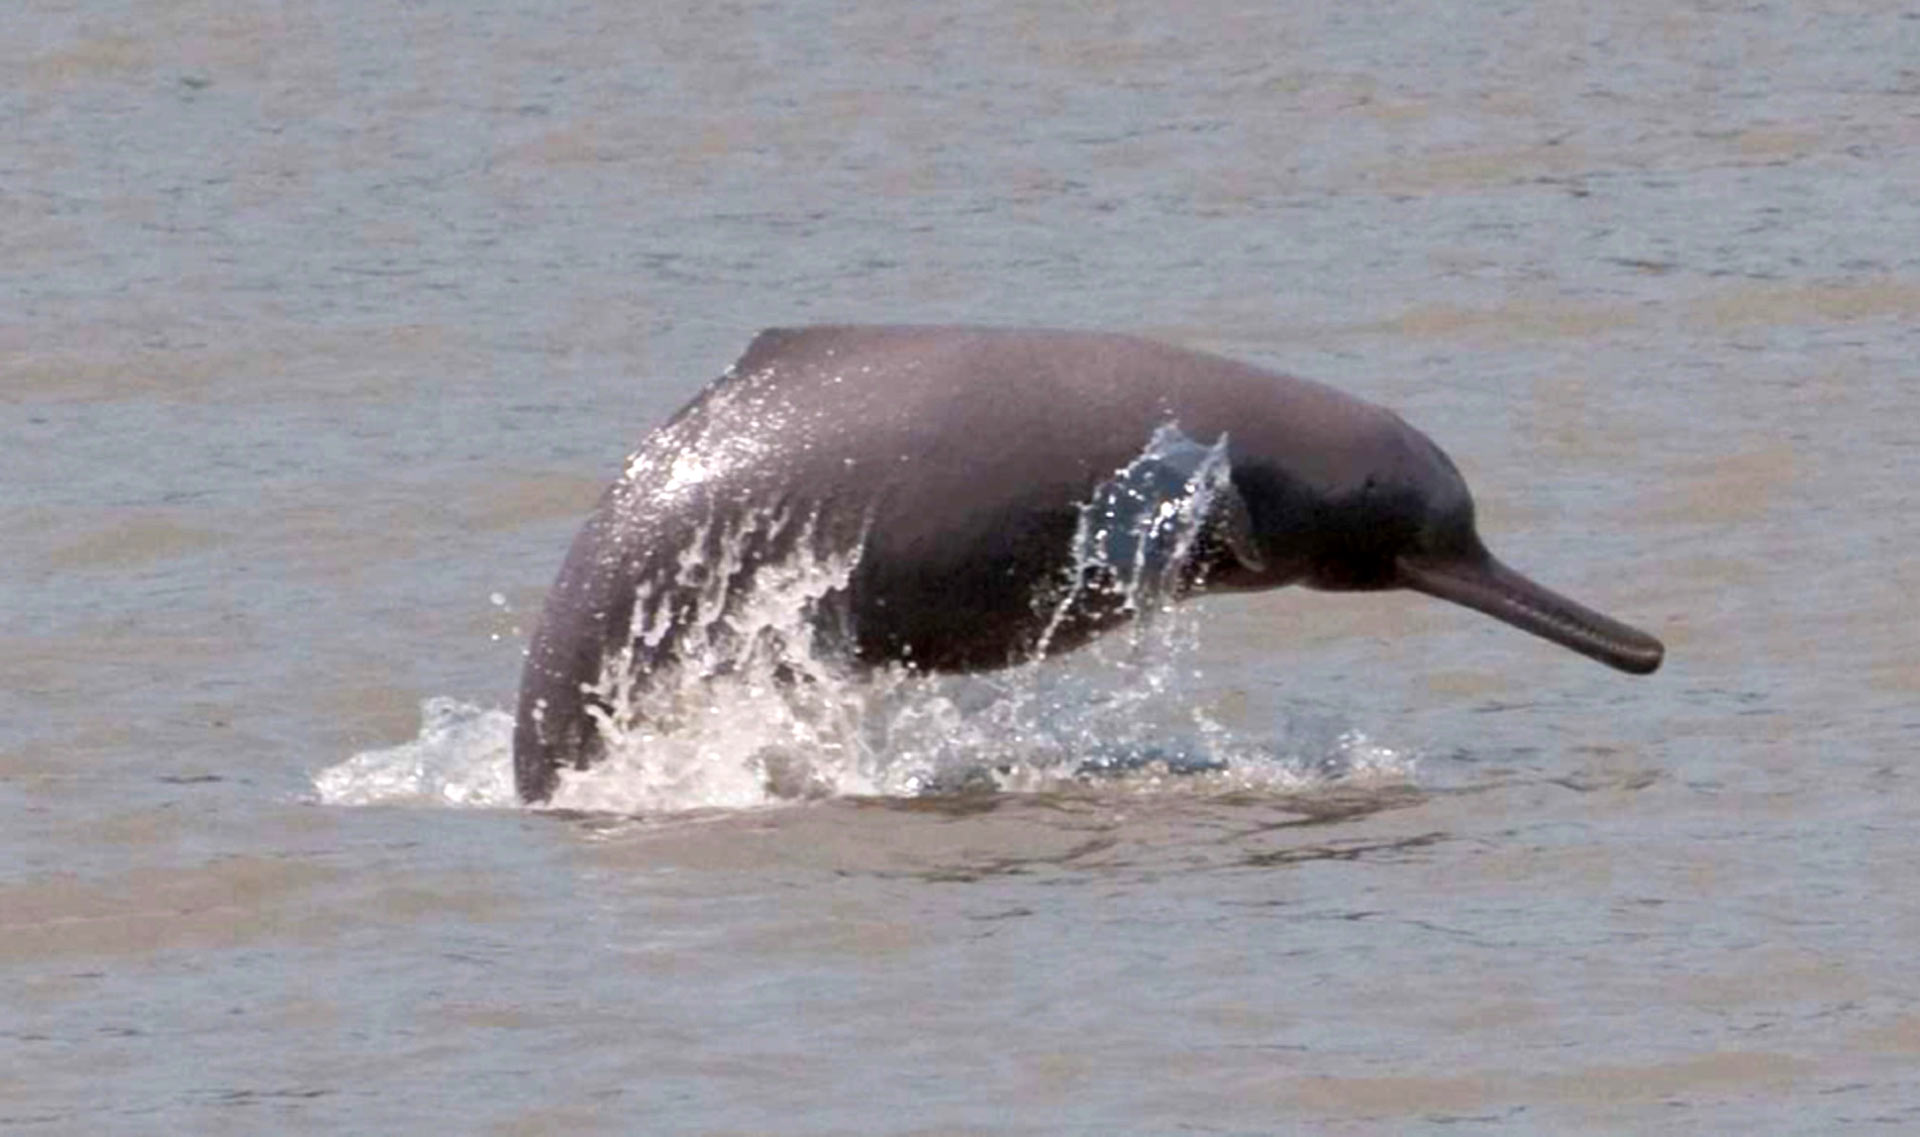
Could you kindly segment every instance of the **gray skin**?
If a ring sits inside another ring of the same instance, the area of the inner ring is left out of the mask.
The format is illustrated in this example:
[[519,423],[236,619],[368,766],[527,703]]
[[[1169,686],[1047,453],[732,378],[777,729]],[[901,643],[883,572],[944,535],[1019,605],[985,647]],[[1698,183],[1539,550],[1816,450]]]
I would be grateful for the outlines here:
[[1472,497],[1453,463],[1434,443],[1390,411],[1323,386],[1204,353],[1119,334],[956,327],[836,326],[763,331],[736,365],[644,441],[577,537],[550,593],[524,669],[514,741],[517,791],[530,804],[550,798],[562,768],[585,769],[602,751],[593,715],[608,669],[625,669],[636,683],[690,653],[689,636],[712,634],[692,614],[717,565],[735,598],[751,592],[755,570],[803,551],[859,550],[846,585],[821,600],[812,620],[852,668],[900,662],[931,671],[983,671],[1073,649],[1125,619],[1127,611],[1090,601],[1053,620],[1082,506],[1100,483],[1137,457],[1157,428],[1170,422],[1204,444],[1226,435],[1236,505],[1230,532],[1210,532],[1194,555],[1193,591],[1268,589],[1293,584],[1334,592],[1409,588],[1475,609],[1623,671],[1645,675],[1662,664],[1659,640],[1551,592],[1496,561],[1476,535]]

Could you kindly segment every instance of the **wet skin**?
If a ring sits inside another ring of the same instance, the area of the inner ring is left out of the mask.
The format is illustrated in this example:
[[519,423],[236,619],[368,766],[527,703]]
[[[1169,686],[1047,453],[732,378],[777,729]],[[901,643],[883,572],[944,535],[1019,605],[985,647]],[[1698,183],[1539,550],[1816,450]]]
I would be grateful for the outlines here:
[[1226,436],[1233,494],[1195,554],[1191,592],[1266,589],[1295,584],[1326,591],[1415,590],[1472,608],[1630,674],[1656,671],[1665,652],[1658,639],[1543,588],[1493,558],[1475,532],[1473,500],[1454,464],[1434,443],[1390,411],[1323,386],[1219,357],[1130,336],[1050,330],[851,326],[767,330],[740,361],[643,442],[575,540],[550,593],[523,672],[514,743],[517,790],[528,803],[549,799],[561,768],[586,768],[601,752],[595,714],[610,666],[639,682],[691,652],[689,637],[709,635],[712,596],[749,596],[762,566],[857,550],[844,585],[819,601],[813,620],[851,666],[904,662],[931,671],[986,670],[1076,648],[1127,616],[1091,600],[1062,614],[1049,603],[1073,568],[1071,545],[1084,502],[1169,422],[1203,443]]

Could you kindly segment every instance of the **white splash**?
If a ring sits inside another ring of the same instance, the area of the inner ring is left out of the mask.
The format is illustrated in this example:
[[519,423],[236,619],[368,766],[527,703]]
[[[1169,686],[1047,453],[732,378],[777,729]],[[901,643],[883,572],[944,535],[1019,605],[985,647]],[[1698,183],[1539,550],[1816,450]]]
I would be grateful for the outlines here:
[[1067,584],[1054,604],[1047,627],[1039,639],[1037,654],[1044,658],[1069,615],[1081,607],[1108,607],[1135,619],[1150,620],[1170,613],[1183,592],[1201,583],[1192,570],[1192,559],[1214,510],[1239,505],[1233,489],[1224,433],[1210,446],[1201,446],[1170,423],[1158,427],[1141,453],[1094,488],[1088,500],[1081,505],[1072,542],[1073,559]]
[[[643,583],[636,598],[630,640],[651,649],[672,635],[670,664],[639,674],[631,650],[609,659],[593,692],[609,710],[594,713],[606,754],[591,770],[564,773],[550,804],[558,808],[640,813],[696,808],[743,808],[802,797],[887,792],[869,776],[874,761],[859,741],[870,700],[887,686],[850,677],[823,640],[835,600],[844,595],[859,559],[860,541],[835,549],[815,510],[801,514],[783,509],[697,536],[692,548],[714,550],[704,563],[682,557],[672,579]],[[769,545],[786,545],[785,555],[767,561],[759,555]]]
[[[859,560],[861,541],[839,549],[816,513],[774,513],[725,532],[704,531],[666,579],[640,588],[631,641],[653,648],[671,635],[673,664],[636,679],[630,653],[609,661],[595,692],[609,709],[595,717],[608,753],[591,770],[563,773],[551,807],[628,814],[750,808],[831,796],[909,796],[969,789],[1040,792],[1097,785],[1118,792],[1297,792],[1333,783],[1390,784],[1411,778],[1415,759],[1348,728],[1309,716],[1259,738],[1223,725],[1204,709],[1221,694],[1197,665],[1201,615],[1173,602],[1193,581],[1189,562],[1215,509],[1235,506],[1224,437],[1209,447],[1194,443],[1170,425],[1089,497],[1074,537],[1075,565],[1057,596],[1035,662],[983,676],[932,676],[902,666],[852,675],[823,641]],[[316,777],[321,800],[333,804],[394,802],[512,806],[511,716],[444,699],[424,703],[419,738],[398,747],[361,753]],[[1069,657],[1043,661],[1046,646],[1076,604],[1118,605],[1132,620]],[[790,551],[770,561],[761,554],[776,542]]]
[[516,805],[511,756],[513,717],[502,710],[477,707],[443,696],[422,701],[420,731],[414,740],[393,747],[364,751],[319,773],[313,780],[321,803],[333,805],[407,804],[500,807]]

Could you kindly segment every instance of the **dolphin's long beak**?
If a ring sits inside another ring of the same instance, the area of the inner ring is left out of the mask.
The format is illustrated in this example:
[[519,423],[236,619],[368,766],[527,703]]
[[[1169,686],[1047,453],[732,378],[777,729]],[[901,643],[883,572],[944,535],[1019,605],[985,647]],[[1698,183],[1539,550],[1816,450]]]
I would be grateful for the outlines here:
[[1558,595],[1499,562],[1490,555],[1476,558],[1427,558],[1403,556],[1396,561],[1403,586],[1474,609],[1627,673],[1647,674],[1659,669],[1665,654],[1662,643],[1650,635]]

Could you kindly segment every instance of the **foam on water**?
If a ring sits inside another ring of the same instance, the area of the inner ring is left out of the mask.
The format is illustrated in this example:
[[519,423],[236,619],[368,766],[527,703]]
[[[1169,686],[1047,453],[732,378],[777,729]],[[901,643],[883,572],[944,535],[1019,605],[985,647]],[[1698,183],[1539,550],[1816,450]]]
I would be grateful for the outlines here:
[[[1207,537],[1232,541],[1241,504],[1231,486],[1224,438],[1202,446],[1168,425],[1084,503],[1073,540],[1074,568],[1040,602],[1049,619],[1033,661],[1001,672],[967,676],[929,676],[904,665],[852,675],[823,641],[822,627],[857,566],[860,548],[834,549],[816,539],[815,517],[780,514],[696,543],[715,563],[681,568],[679,577],[637,597],[632,641],[652,647],[674,622],[674,663],[637,678],[628,653],[611,660],[594,692],[607,709],[595,713],[607,755],[590,770],[564,773],[551,807],[633,814],[748,808],[833,795],[902,796],[980,789],[1034,793],[1098,783],[1117,792],[1264,790],[1293,793],[1332,782],[1391,783],[1411,776],[1413,759],[1334,724],[1302,719],[1261,738],[1235,732],[1205,713],[1210,691],[1197,661],[1200,617],[1174,602],[1198,583],[1195,554]],[[331,804],[403,803],[513,806],[510,714],[437,697],[424,702],[419,737],[397,747],[363,752],[315,777],[320,799]],[[1090,607],[1125,612],[1130,621],[1071,657],[1048,660],[1045,651],[1062,623]],[[743,574],[756,541],[787,529],[797,533],[790,555]]]
[[[722,697],[695,737],[636,734],[603,765],[564,777],[551,807],[587,811],[638,814],[753,808],[829,795],[912,796],[983,789],[1032,793],[1098,787],[1117,793],[1307,792],[1335,785],[1368,786],[1403,783],[1414,775],[1415,755],[1377,743],[1358,730],[1311,716],[1285,716],[1273,732],[1255,736],[1221,727],[1191,704],[1185,726],[1162,717],[1129,727],[1122,717],[1157,696],[1150,692],[1091,691],[1100,671],[1091,668],[1074,684],[1047,684],[1025,674],[995,681],[926,682],[848,701],[868,716],[849,737],[821,739],[812,749],[785,739],[751,714],[752,697],[731,705]],[[518,808],[512,768],[513,717],[509,712],[438,695],[422,702],[419,734],[401,745],[363,751],[313,777],[322,804]],[[1076,702],[1066,687],[1080,687],[1083,697]]]
[[498,807],[516,805],[511,756],[513,716],[503,710],[478,707],[442,695],[422,701],[420,731],[415,739],[394,747],[364,751],[315,775],[314,784],[322,803],[339,805],[404,804]]

